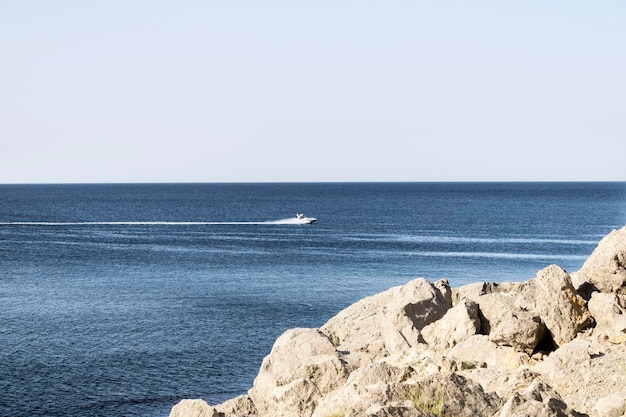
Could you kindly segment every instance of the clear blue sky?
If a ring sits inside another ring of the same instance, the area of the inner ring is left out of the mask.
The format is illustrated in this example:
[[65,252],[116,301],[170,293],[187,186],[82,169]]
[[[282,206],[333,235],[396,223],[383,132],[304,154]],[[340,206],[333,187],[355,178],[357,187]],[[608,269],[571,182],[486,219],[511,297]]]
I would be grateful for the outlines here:
[[0,0],[0,183],[83,182],[359,181],[554,180],[626,180],[626,3],[619,1],[315,1],[70,1]]

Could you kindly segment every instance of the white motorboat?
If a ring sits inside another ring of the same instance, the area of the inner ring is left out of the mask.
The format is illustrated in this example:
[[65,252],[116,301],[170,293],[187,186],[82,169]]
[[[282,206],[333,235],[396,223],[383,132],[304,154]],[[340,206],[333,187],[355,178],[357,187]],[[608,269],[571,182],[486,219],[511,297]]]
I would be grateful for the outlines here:
[[310,217],[306,217],[304,214],[298,213],[296,215],[295,223],[300,224],[311,224],[313,223],[318,219]]

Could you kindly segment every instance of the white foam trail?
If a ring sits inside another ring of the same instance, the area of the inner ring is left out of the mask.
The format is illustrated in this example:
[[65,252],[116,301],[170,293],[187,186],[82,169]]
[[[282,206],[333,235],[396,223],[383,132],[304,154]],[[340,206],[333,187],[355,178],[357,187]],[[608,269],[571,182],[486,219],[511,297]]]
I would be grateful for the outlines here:
[[424,236],[422,237],[406,236],[400,238],[400,240],[417,242],[450,243],[477,243],[494,244],[505,243],[540,244],[544,243],[565,244],[572,244],[576,245],[589,244],[597,244],[597,241],[588,240],[572,239],[548,238],[474,238],[470,237],[438,236]]
[[251,221],[229,222],[179,221],[108,221],[86,222],[0,222],[0,226],[87,226],[102,225],[125,226],[151,226],[155,225],[178,226],[226,225],[261,225],[284,224],[299,224],[293,219],[283,219],[272,221]]
[[562,260],[582,260],[587,259],[587,256],[581,255],[546,254],[536,254],[514,253],[490,252],[411,252],[409,253],[416,256],[437,257],[454,257],[477,258],[490,258],[513,259],[524,259],[547,260],[561,259]]
[[527,238],[480,238],[456,236],[433,236],[425,235],[421,236],[401,235],[391,234],[389,235],[360,235],[348,237],[347,240],[364,241],[380,241],[418,243],[457,243],[500,244],[504,243],[525,244],[552,244],[575,245],[596,245],[599,240],[591,240],[556,238],[547,237]]

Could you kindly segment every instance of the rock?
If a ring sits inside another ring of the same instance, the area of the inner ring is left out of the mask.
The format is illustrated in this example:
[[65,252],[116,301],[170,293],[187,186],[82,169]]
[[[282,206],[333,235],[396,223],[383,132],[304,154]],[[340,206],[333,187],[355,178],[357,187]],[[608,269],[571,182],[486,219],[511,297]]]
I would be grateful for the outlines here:
[[589,344],[580,340],[576,340],[562,346],[557,350],[553,352],[541,363],[537,365],[534,369],[547,377],[548,382],[554,386],[564,386],[567,384],[580,384],[581,380],[572,380],[570,379],[575,370],[583,371],[589,368],[591,357]]
[[592,410],[595,416],[600,417],[621,417],[626,415],[626,389],[624,389],[602,398],[595,404]]
[[451,305],[451,292],[446,280],[433,284],[420,277],[403,286],[395,287],[376,295],[367,297],[348,307],[329,320],[321,329],[334,341],[339,350],[350,352],[345,358],[353,367],[359,367],[386,356],[409,349],[422,341],[420,330],[427,325],[443,317]]
[[527,305],[527,301],[523,299],[522,291],[529,285],[526,283],[477,283],[461,287],[455,295],[460,298],[459,303],[465,298],[478,304],[481,323],[480,333],[489,336],[489,340],[502,346],[510,346],[521,352],[532,354],[539,343],[543,340],[546,330],[539,316]]
[[522,311],[504,310],[501,316],[495,327],[492,327],[489,336],[490,340],[499,345],[510,346],[521,352],[531,355],[544,337],[545,329],[539,318]]
[[504,405],[496,417],[575,417],[581,417],[581,414],[573,410],[567,406],[556,392],[544,383],[540,381],[535,381],[530,386],[518,393],[515,393]]
[[480,296],[495,293],[501,293],[518,292],[523,284],[514,282],[495,283],[493,282],[479,282],[475,283],[469,284],[460,287],[452,289],[452,297],[453,305],[457,305],[461,300],[466,299],[476,301]]
[[502,346],[510,346],[519,351],[531,354],[544,336],[545,328],[537,315],[532,312],[518,306],[520,295],[513,293],[493,293],[478,297],[479,309],[482,316],[482,333],[488,334],[490,341]]
[[[312,417],[323,417],[331,415],[338,415],[355,416],[366,415],[366,410],[371,413],[374,408],[388,406],[395,408],[401,407],[404,400],[403,393],[401,389],[402,382],[411,376],[412,370],[408,367],[396,366],[383,362],[366,365],[354,371],[345,383],[323,398],[314,412]],[[381,413],[380,408],[374,414]]]
[[499,284],[491,282],[477,282],[475,283],[469,284],[456,288],[452,288],[452,297],[453,305],[456,306],[461,300],[468,299],[473,301],[477,299],[479,296],[492,293],[499,292],[498,290]]
[[502,402],[496,394],[486,393],[480,385],[456,373],[435,375],[420,379],[414,382],[408,380],[405,387],[407,397],[419,411],[430,412],[436,415],[443,416],[470,417],[491,417],[501,408]]
[[596,248],[578,272],[577,279],[580,282],[586,282],[591,284],[601,292],[611,293],[626,294],[626,226],[621,229],[615,230],[601,240]]
[[442,354],[448,356],[468,365],[468,367],[485,367],[507,370],[513,370],[528,362],[527,355],[517,352],[514,348],[506,346],[499,346],[489,340],[488,336],[484,335],[474,335]]
[[573,340],[578,333],[592,324],[591,316],[585,305],[585,301],[578,295],[572,284],[571,279],[565,270],[556,265],[551,265],[538,272],[537,277],[529,282],[522,292],[523,298],[529,301],[527,308],[534,311],[538,314],[551,336],[554,343],[559,346]]
[[410,403],[406,401],[402,403],[395,402],[382,405],[380,404],[376,404],[365,410],[363,414],[358,414],[351,411],[347,414],[345,414],[345,417],[356,417],[364,415],[371,417],[431,417],[433,413],[426,413],[418,410]]
[[421,377],[427,377],[439,374],[448,374],[456,372],[460,370],[475,366],[475,364],[465,363],[449,356],[445,356],[435,351],[427,345],[422,344],[406,352],[386,357],[380,360],[381,363],[387,363],[399,367],[404,367],[408,366],[414,370],[414,375]]
[[215,408],[218,412],[221,417],[244,417],[255,416],[257,413],[256,407],[248,395],[242,395],[227,401],[221,404],[215,406]]
[[332,415],[356,416],[371,415],[423,416],[438,415],[453,415],[461,417],[480,416],[491,416],[502,406],[498,395],[485,393],[481,386],[457,374],[434,374],[427,377],[421,377],[410,367],[397,367],[382,362],[367,365],[354,372],[342,387],[325,397],[314,412],[313,417],[322,417]]
[[317,329],[307,329],[300,328],[287,331],[277,339],[269,355],[264,359],[249,395],[253,402],[260,416],[267,417],[292,416],[310,416],[314,410],[320,398],[344,383],[348,375],[345,363],[327,336]]
[[476,303],[466,299],[462,299],[456,306],[452,308],[440,319],[424,327],[421,332],[424,339],[431,346],[439,350],[444,350],[452,347],[480,331],[481,323],[478,313],[478,307]]
[[183,399],[173,407],[168,417],[219,417],[217,410],[213,407],[209,406],[207,402],[201,399]]
[[532,370],[529,366],[523,365],[518,368],[513,370],[507,370],[495,368],[482,368],[478,367],[465,372],[463,375],[482,386],[485,391],[495,393],[501,398],[507,399],[512,397],[516,393],[526,388],[536,381],[544,381],[541,374]]
[[540,373],[547,383],[556,389],[565,402],[571,407],[580,412],[589,413],[592,417],[596,416],[591,408],[602,398],[622,390],[626,383],[626,345],[622,344],[618,345],[603,343],[597,343],[594,339],[581,335],[576,339],[553,352],[543,361],[534,366],[533,371]]
[[599,293],[597,292],[592,294],[591,298],[588,303],[588,308],[596,323],[596,325],[593,333],[595,337],[605,338],[613,343],[621,343],[626,341],[626,296],[606,293]]
[[452,305],[452,291],[448,280],[444,278],[436,281],[432,284],[435,288],[439,290],[439,295],[442,297],[445,304],[449,309]]

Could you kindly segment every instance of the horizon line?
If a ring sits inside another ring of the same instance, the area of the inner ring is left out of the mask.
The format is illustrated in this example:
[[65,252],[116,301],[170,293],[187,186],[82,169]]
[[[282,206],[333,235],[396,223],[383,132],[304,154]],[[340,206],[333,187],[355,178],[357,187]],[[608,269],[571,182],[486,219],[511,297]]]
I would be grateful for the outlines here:
[[259,184],[377,184],[398,184],[402,183],[443,184],[476,184],[499,183],[499,184],[530,183],[626,183],[626,179],[620,180],[344,180],[322,181],[136,181],[118,182],[119,181],[74,182],[0,182],[0,186],[23,185],[164,185],[187,184],[191,185],[198,184]]

